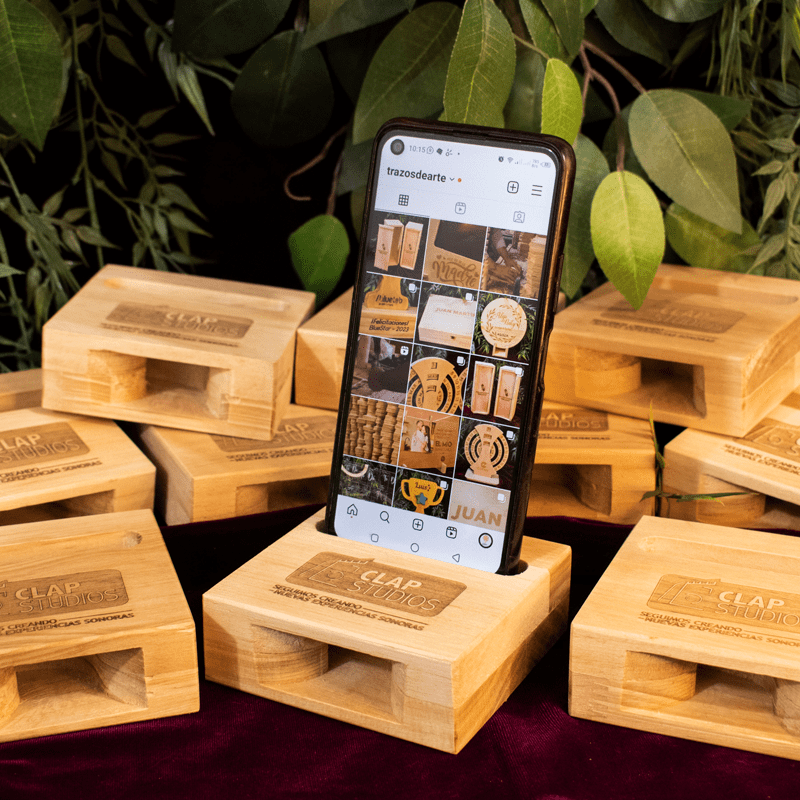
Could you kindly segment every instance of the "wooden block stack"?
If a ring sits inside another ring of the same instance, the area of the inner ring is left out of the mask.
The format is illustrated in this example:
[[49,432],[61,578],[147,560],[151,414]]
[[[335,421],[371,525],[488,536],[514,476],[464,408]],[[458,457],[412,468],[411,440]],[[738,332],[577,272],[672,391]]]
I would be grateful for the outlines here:
[[800,447],[800,413],[795,410],[800,398],[786,399],[800,383],[800,284],[794,281],[666,265],[662,265],[641,309],[635,312],[609,283],[601,287],[557,315],[550,343],[546,373],[546,395],[549,399],[629,416],[679,425],[687,429],[665,447],[664,492],[683,496],[747,492],[740,496],[693,500],[663,499],[659,512],[667,516],[736,526],[800,528]]

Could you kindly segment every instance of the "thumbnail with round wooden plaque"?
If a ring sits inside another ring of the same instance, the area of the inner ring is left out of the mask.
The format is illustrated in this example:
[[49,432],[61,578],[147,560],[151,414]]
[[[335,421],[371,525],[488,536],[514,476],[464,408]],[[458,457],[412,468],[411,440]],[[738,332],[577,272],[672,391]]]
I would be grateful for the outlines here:
[[509,448],[502,431],[493,425],[479,424],[468,435],[465,441],[465,455],[471,466],[466,473],[466,479],[494,485],[499,484],[498,472],[507,462],[509,455]]
[[527,330],[527,319],[524,311],[519,303],[508,297],[501,297],[489,302],[481,315],[480,326],[484,336],[493,348],[492,356],[507,357],[509,350],[522,340]]

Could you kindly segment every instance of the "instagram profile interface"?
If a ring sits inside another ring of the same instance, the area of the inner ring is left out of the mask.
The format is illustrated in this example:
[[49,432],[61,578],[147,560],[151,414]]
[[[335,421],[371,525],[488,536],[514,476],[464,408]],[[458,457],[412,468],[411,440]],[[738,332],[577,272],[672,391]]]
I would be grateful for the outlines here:
[[350,395],[334,524],[338,535],[495,572],[501,563],[527,398],[534,335],[556,176],[556,161],[542,151],[393,135],[384,140],[378,160],[374,205],[367,222],[362,281],[358,287],[358,347],[350,380]]

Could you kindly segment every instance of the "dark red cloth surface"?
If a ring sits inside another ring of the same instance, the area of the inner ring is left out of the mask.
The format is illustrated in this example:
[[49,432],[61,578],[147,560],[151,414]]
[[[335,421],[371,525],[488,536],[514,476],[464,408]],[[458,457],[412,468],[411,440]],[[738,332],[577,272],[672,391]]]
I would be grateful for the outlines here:
[[[572,718],[567,714],[568,644],[566,635],[540,662],[496,714],[458,755],[445,754],[201,680],[199,713],[153,721],[0,744],[0,800],[112,798],[116,800],[294,798],[317,796],[328,798],[453,798],[520,797],[547,800],[682,800],[687,797],[708,800],[796,800],[800,795],[800,762],[697,743]],[[202,676],[201,596],[205,591],[314,511],[308,508],[221,522],[164,528],[164,536],[197,623]],[[571,614],[575,613],[629,532],[629,528],[561,518],[528,520],[528,534],[568,544],[573,548]]]

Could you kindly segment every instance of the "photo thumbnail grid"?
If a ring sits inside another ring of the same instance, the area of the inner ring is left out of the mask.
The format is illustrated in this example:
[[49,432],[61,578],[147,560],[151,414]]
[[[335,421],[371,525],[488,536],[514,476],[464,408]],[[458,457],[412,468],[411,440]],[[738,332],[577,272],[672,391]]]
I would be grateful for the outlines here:
[[[532,234],[394,214],[374,214],[369,227],[365,280],[360,304],[359,339],[345,441],[341,494],[448,519],[461,520],[503,531],[518,445],[518,431],[525,399],[525,373],[529,367],[546,239]],[[477,497],[488,512],[475,511]]]

